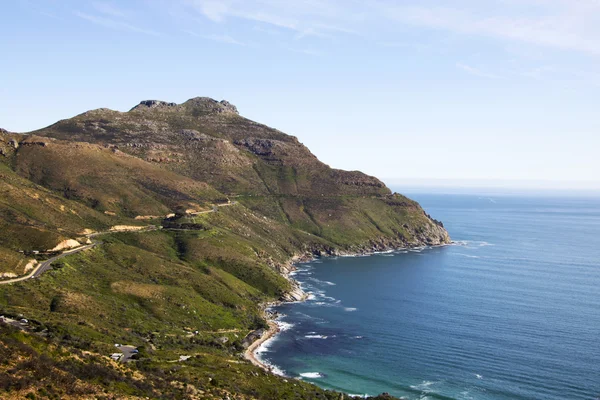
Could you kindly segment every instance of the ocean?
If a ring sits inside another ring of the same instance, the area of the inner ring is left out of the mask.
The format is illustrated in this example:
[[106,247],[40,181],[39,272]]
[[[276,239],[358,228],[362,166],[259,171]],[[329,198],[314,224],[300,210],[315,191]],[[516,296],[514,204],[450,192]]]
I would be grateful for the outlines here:
[[299,265],[295,277],[312,296],[309,302],[279,305],[281,333],[260,347],[258,356],[281,374],[315,383],[321,387],[361,395],[385,392],[408,399],[519,399],[592,400],[600,397],[600,198],[590,198],[457,195],[431,195],[414,193],[409,196],[420,202],[427,212],[444,223],[455,243],[444,247],[404,250],[361,257],[323,258]]

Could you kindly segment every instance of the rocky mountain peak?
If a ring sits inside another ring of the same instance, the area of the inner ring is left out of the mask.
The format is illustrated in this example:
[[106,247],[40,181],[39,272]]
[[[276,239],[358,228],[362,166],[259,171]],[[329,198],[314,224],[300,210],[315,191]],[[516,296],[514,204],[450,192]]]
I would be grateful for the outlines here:
[[168,102],[157,100],[144,100],[140,102],[140,104],[133,108],[132,111],[135,110],[143,109],[147,108],[151,109],[160,108],[165,108],[176,107],[177,105],[176,103],[172,102]]
[[195,97],[181,104],[156,100],[146,100],[142,101],[135,107],[131,111],[154,109],[166,111],[185,111],[190,112],[195,115],[216,114],[233,114],[240,115],[236,107],[236,106],[225,100],[220,101],[207,97]]
[[216,114],[229,113],[239,115],[237,108],[232,104],[225,100],[219,101],[211,98],[205,97],[197,97],[189,100],[182,105],[186,106],[193,110],[205,113],[218,113]]

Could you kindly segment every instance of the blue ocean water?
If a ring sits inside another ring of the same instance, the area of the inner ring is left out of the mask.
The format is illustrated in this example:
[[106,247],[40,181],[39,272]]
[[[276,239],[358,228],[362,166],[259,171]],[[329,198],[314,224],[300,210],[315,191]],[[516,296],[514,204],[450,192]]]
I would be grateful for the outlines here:
[[364,257],[325,258],[300,265],[295,278],[314,296],[306,303],[286,304],[278,307],[282,332],[261,349],[260,357],[290,377],[298,377],[323,387],[355,394],[375,394],[386,392],[409,399],[597,399],[600,394],[600,198],[559,198],[459,195],[413,195],[432,216],[443,221],[456,244],[447,247],[395,252]]

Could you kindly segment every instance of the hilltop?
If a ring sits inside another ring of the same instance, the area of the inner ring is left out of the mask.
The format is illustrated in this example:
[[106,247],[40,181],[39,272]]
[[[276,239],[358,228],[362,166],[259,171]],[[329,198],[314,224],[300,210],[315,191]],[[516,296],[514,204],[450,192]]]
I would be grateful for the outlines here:
[[[336,170],[321,162],[295,137],[244,118],[230,102],[198,97],[181,104],[154,100],[143,101],[126,113],[105,109],[92,110],[33,132],[18,135],[0,129],[0,273],[6,278],[23,275],[56,252],[90,242],[94,232],[113,232],[97,237],[97,246],[55,261],[53,269],[35,279],[0,286],[0,314],[29,320],[24,333],[5,326],[0,333],[0,349],[27,342],[22,358],[0,368],[20,378],[0,382],[0,393],[30,394],[30,386],[62,398],[93,397],[102,392],[115,397],[216,398],[340,398],[315,387],[274,377],[239,359],[247,333],[266,326],[259,304],[279,299],[295,299],[302,295],[287,276],[294,260],[321,255],[369,252],[388,248],[446,244],[450,239],[442,224],[428,216],[416,202],[390,191],[381,180],[356,171]],[[131,343],[140,349],[140,361],[117,365],[107,359],[113,343]],[[50,377],[35,384],[30,380],[42,369],[59,371],[78,385],[67,385]],[[105,378],[93,379],[76,366],[80,362],[95,365]],[[115,232],[151,226],[164,228],[141,232]],[[194,356],[186,362],[169,363],[185,354]]]

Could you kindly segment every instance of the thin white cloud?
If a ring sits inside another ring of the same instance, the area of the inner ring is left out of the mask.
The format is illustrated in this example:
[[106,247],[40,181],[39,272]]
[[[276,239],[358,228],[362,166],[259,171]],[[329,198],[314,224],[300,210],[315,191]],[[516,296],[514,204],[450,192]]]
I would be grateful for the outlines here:
[[482,78],[491,79],[500,79],[501,77],[495,74],[489,73],[481,70],[475,67],[473,67],[469,65],[461,63],[457,63],[456,66],[459,69],[471,75]]
[[98,12],[114,17],[122,18],[125,17],[125,12],[120,9],[111,3],[95,1],[96,2],[92,2],[92,7],[96,9]]
[[288,47],[287,50],[296,53],[298,53],[310,56],[319,56],[323,55],[319,52],[311,49],[302,49],[292,48]]
[[234,45],[242,46],[246,46],[247,44],[243,42],[239,41],[228,35],[222,35],[213,34],[209,35],[201,35],[203,38],[217,42]]
[[[483,7],[469,1],[456,1],[458,5],[468,3],[470,7],[426,6],[402,6],[388,5],[384,7],[388,16],[396,21],[411,25],[468,35],[488,37],[559,49],[576,51],[600,56],[600,9],[597,2],[574,0],[568,3],[561,0],[524,0],[518,4],[522,7],[504,7],[502,14],[491,12],[498,7]],[[522,6],[537,6],[537,12],[523,11]],[[514,0],[502,0],[499,2],[517,4]]]
[[354,34],[369,35],[381,25],[387,24],[389,43],[398,40],[401,33],[397,23],[473,36],[478,36],[550,48],[575,51],[600,56],[600,0],[426,0],[408,2],[393,0],[372,0],[366,3],[355,0],[297,0],[293,1],[271,0],[180,0],[194,8],[202,15],[212,21],[222,23],[232,18],[237,18],[294,31],[298,40],[310,36],[328,38],[337,34]]
[[232,17],[271,26],[296,32],[296,40],[311,36],[329,38],[334,33],[343,34],[358,33],[343,23],[349,13],[344,8],[342,3],[337,0],[326,0],[322,1],[308,0],[297,0],[292,2],[269,0],[252,0],[248,1],[232,0],[184,0],[185,4],[194,8],[207,19],[217,23],[225,22]]
[[229,6],[226,1],[214,0],[189,0],[188,2],[192,5],[198,8],[201,13],[211,20],[215,22],[219,22],[223,21],[230,11]]
[[160,36],[160,33],[154,31],[141,28],[135,26],[123,21],[116,21],[116,20],[100,16],[92,15],[83,12],[75,11],[74,14],[78,17],[100,26],[111,29],[128,31],[154,36]]
[[189,30],[182,30],[182,32],[186,33],[191,36],[197,37],[201,37],[201,35],[193,31]]

